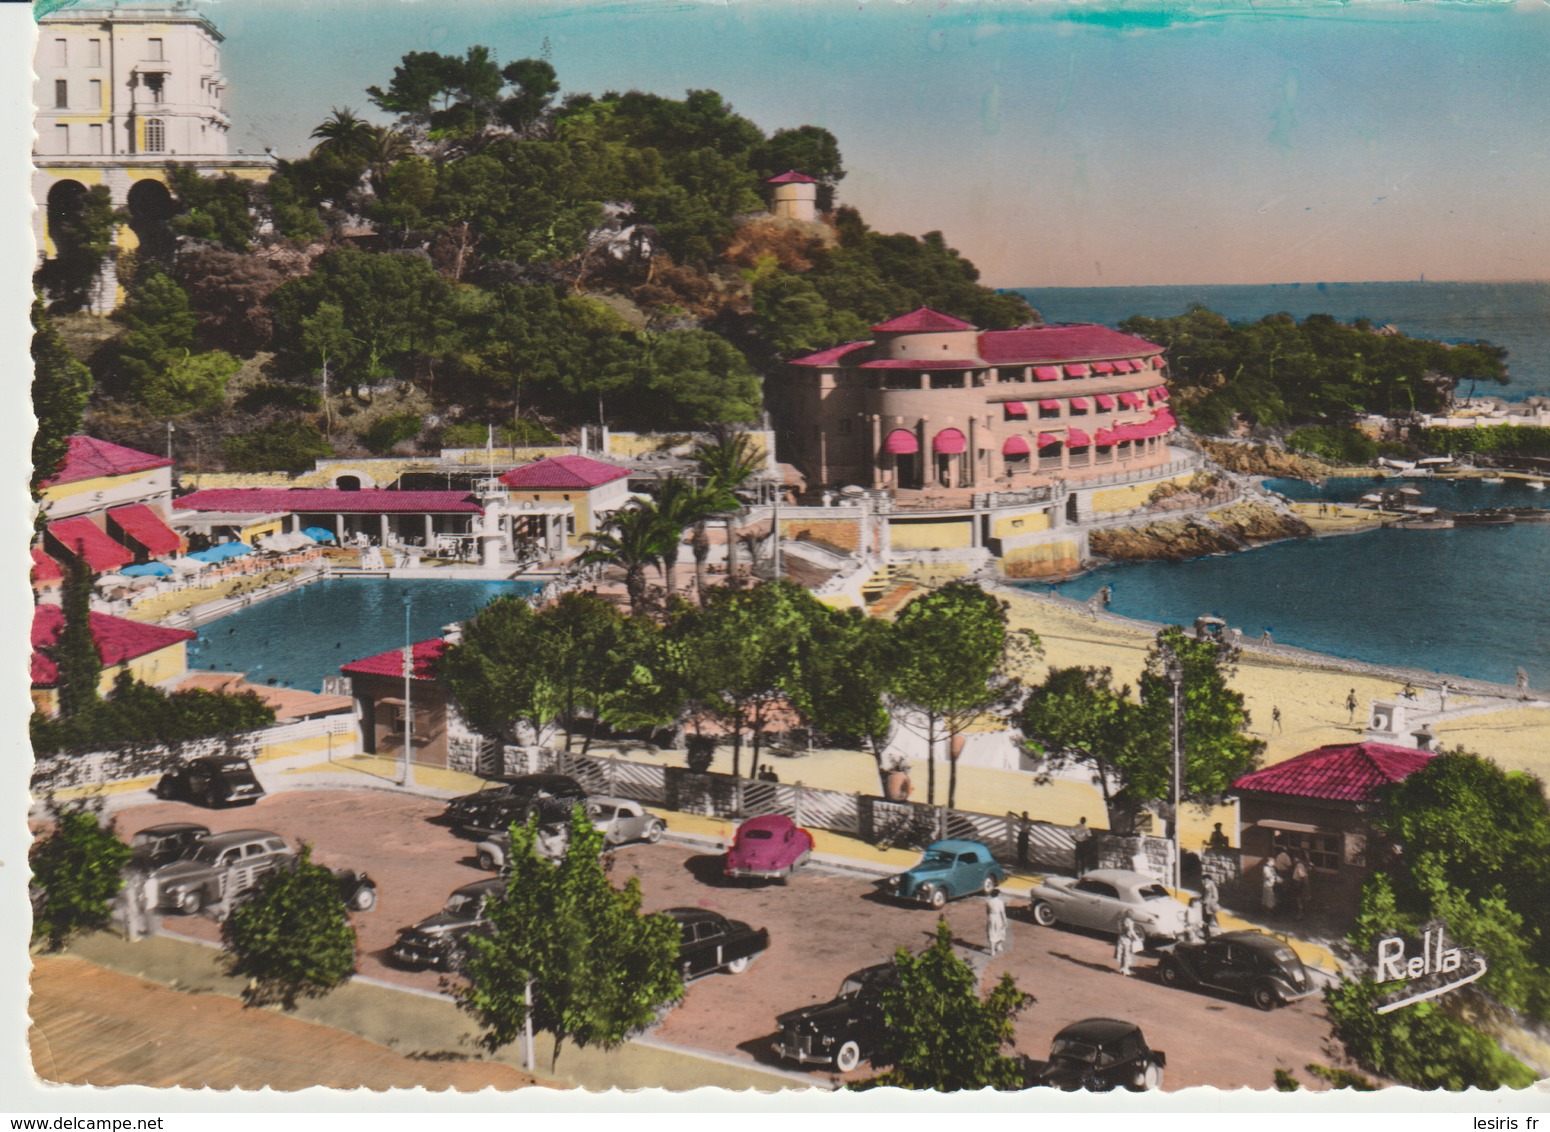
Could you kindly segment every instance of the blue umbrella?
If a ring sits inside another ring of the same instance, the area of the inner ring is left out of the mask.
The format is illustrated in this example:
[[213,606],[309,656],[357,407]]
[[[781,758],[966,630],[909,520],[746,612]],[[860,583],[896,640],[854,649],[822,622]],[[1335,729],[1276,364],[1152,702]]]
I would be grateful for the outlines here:
[[129,566],[119,571],[123,576],[138,577],[146,576],[155,577],[163,577],[174,574],[173,568],[160,562],[152,562],[143,564]]
[[316,542],[324,542],[331,543],[336,541],[336,537],[334,533],[326,528],[314,526],[303,529],[302,533],[308,536]]
[[252,547],[240,542],[232,542],[217,545],[189,555],[190,558],[210,563],[217,563],[227,559],[242,556],[252,553]]

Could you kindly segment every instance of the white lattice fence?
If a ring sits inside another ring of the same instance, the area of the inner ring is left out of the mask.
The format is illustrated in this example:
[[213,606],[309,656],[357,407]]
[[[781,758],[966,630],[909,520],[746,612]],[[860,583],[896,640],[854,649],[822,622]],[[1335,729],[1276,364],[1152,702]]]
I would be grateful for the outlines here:
[[793,787],[793,808],[790,815],[800,825],[855,835],[860,832],[859,804],[855,795],[802,787]]
[[623,760],[611,760],[613,776],[610,794],[645,803],[663,804],[666,800],[664,767],[635,763]]

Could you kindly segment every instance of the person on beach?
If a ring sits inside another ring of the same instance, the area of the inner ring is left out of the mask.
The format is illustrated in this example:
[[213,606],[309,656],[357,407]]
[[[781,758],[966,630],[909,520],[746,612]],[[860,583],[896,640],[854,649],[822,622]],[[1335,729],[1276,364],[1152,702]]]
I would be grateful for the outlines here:
[[1115,955],[1119,972],[1128,978],[1132,973],[1132,967],[1135,955],[1142,949],[1145,941],[1132,915],[1127,911],[1121,921],[1115,947]]
[[1526,700],[1530,698],[1529,676],[1523,667],[1516,668],[1516,684],[1520,699]]
[[1443,681],[1439,687],[1439,714],[1445,714],[1447,710],[1447,700],[1451,685],[1448,681]]
[[987,925],[987,949],[990,957],[995,957],[1007,950],[1008,932],[1008,921],[1006,905],[999,888],[995,887],[986,897]]
[[1277,901],[1277,889],[1279,878],[1273,860],[1267,858],[1263,864],[1261,895],[1263,909],[1267,912],[1275,912]]
[[1354,722],[1354,717],[1358,702],[1355,689],[1351,688],[1346,699],[1346,706],[1348,710],[1348,722]]
[[1282,717],[1281,712],[1278,706],[1273,706],[1271,717],[1273,730],[1278,733],[1282,732]]
[[1417,699],[1417,691],[1413,683],[1407,681],[1400,693],[1401,697],[1408,699],[1413,701]]

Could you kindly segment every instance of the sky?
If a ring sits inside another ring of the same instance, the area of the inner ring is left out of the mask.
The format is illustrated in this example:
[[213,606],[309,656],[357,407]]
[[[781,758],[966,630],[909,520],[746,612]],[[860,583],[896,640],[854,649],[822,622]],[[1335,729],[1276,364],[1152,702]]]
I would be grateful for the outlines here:
[[1541,0],[1488,3],[1160,3],[880,0],[565,0],[456,0],[212,0],[200,3],[224,33],[234,147],[299,156],[313,127],[338,105],[373,114],[363,89],[390,81],[394,65],[409,50],[460,53],[475,42],[490,46],[501,61],[546,55],[567,93],[639,89],[677,98],[690,88],[712,88],[766,131],[815,123],[837,135],[848,174],[838,194],[879,231],[942,232],[996,287],[1543,278],[1550,276],[1550,5]]

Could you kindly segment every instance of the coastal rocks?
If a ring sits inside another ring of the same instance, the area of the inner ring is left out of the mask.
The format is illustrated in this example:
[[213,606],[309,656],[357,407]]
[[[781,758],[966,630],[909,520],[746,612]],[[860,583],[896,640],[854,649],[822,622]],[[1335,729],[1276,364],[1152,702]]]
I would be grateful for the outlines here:
[[1333,475],[1336,469],[1317,460],[1282,449],[1260,444],[1241,443],[1205,438],[1198,440],[1201,447],[1215,462],[1233,472],[1269,478],[1284,478],[1318,481]]
[[1211,513],[1211,520],[1229,529],[1246,542],[1257,543],[1313,536],[1313,529],[1301,519],[1264,503],[1246,501],[1221,511]]
[[1094,531],[1089,535],[1092,554],[1116,561],[1126,562],[1160,560],[1177,561],[1246,549],[1249,545],[1289,538],[1308,537],[1313,533],[1307,524],[1268,505],[1254,502],[1243,502],[1215,513],[1205,520],[1171,520],[1134,528],[1118,528]]

